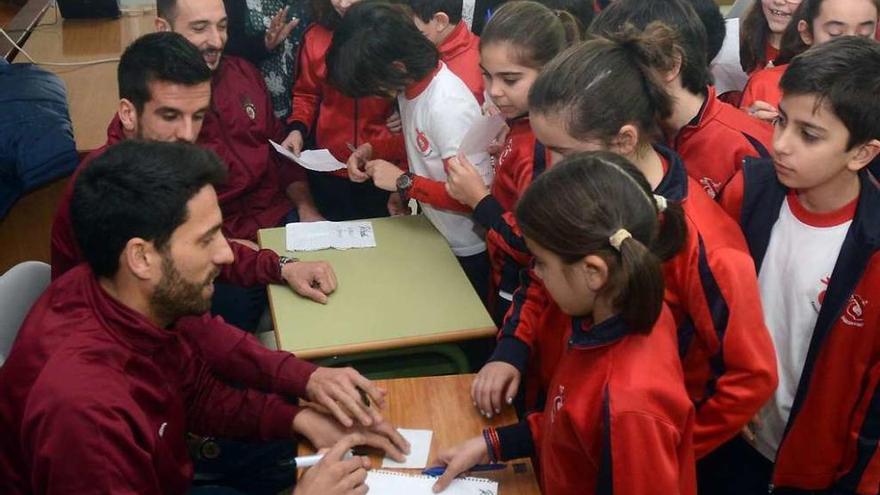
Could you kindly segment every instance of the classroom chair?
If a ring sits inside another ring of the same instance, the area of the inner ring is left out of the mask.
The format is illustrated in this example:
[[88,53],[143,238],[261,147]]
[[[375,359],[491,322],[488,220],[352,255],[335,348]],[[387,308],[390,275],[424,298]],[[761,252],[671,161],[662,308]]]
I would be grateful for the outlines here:
[[51,268],[48,264],[37,261],[27,261],[14,266],[0,277],[0,367],[4,363],[15,340],[18,330],[33,304],[50,283]]

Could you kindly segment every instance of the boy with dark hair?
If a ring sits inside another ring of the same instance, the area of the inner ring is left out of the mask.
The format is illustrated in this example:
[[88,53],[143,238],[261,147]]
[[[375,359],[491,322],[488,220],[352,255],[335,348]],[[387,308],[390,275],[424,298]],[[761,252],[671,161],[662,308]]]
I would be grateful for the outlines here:
[[725,191],[721,204],[741,223],[757,268],[765,319],[777,352],[780,379],[778,390],[757,416],[748,444],[740,437],[718,450],[712,461],[716,470],[706,493],[747,495],[766,494],[768,485],[777,493],[878,494],[880,474],[880,307],[875,300],[880,293],[880,187],[865,168],[880,150],[880,46],[874,40],[843,36],[796,56],[780,82],[783,95],[774,135],[772,159],[750,160]]
[[185,493],[192,480],[193,464],[187,451],[186,432],[258,440],[287,439],[300,434],[322,449],[340,441],[347,430],[363,434],[344,442],[323,469],[303,480],[298,492],[327,494],[322,490],[348,476],[363,481],[365,460],[342,461],[342,452],[358,442],[376,446],[401,459],[407,444],[386,421],[348,430],[328,415],[296,406],[283,396],[228,385],[187,335],[224,324],[206,313],[220,266],[233,262],[233,253],[221,231],[222,221],[215,186],[225,181],[226,169],[213,153],[189,144],[161,143],[127,140],[112,147],[90,165],[77,179],[71,208],[75,233],[89,260],[53,282],[33,306],[0,373],[0,493]]
[[[383,158],[381,143],[367,143],[356,150],[348,162],[351,180],[365,181],[370,178],[379,189],[399,193],[405,205],[411,198],[419,201],[425,214],[446,239],[477,293],[484,299],[488,293],[489,265],[483,229],[474,223],[469,208],[451,197],[446,190],[446,162],[458,153],[460,142],[481,113],[479,105],[466,85],[441,62],[436,47],[418,31],[406,14],[393,6],[380,2],[363,2],[351,7],[337,28],[327,57],[328,79],[345,94],[352,97],[369,96],[396,96],[401,115],[406,153],[410,172],[406,172]],[[489,154],[470,157],[486,184],[490,184],[493,176]]]
[[470,32],[465,23],[461,22],[462,0],[409,0],[409,5],[413,13],[413,19],[416,26],[439,50],[441,60],[446,64],[448,68],[466,84],[481,105],[484,100],[484,84],[480,64],[479,37]]
[[766,156],[772,134],[770,126],[749,117],[733,106],[718,100],[711,82],[706,49],[707,40],[706,29],[687,0],[617,0],[609,5],[593,22],[590,32],[595,35],[615,32],[628,23],[642,30],[653,22],[661,22],[676,30],[678,38],[680,65],[669,73],[660,75],[667,81],[666,89],[673,97],[675,104],[672,114],[661,122],[667,143],[679,153],[684,161],[689,175],[696,179],[711,196],[715,197],[742,166],[745,156]]

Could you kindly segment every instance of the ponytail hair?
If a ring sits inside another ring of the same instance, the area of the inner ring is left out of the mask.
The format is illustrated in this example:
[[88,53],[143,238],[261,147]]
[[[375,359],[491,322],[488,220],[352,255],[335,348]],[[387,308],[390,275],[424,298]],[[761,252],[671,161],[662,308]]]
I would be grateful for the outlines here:
[[484,27],[480,39],[480,48],[493,43],[508,43],[513,49],[519,64],[534,69],[539,70],[560,52],[579,41],[581,37],[581,26],[572,14],[564,10],[552,10],[537,2],[527,0],[506,3],[499,8]]
[[635,332],[649,333],[661,311],[664,295],[664,283],[661,260],[679,250],[685,240],[683,230],[663,226],[669,221],[684,226],[680,208],[668,208],[661,213],[660,208],[665,201],[656,199],[645,176],[625,158],[609,152],[590,152],[571,155],[542,175],[529,187],[516,206],[516,218],[526,237],[559,256],[566,264],[572,264],[589,255],[598,255],[608,264],[609,280],[601,292],[611,297],[615,309]]
[[672,115],[673,100],[666,90],[658,73],[670,70],[676,65],[677,34],[662,23],[651,23],[645,30],[640,31],[628,25],[604,38],[595,38],[567,50],[546,65],[529,91],[529,108],[531,114],[558,115],[563,117],[568,134],[579,140],[594,139],[610,145],[622,126],[631,123],[639,129],[641,141],[650,142],[660,137],[659,121]]

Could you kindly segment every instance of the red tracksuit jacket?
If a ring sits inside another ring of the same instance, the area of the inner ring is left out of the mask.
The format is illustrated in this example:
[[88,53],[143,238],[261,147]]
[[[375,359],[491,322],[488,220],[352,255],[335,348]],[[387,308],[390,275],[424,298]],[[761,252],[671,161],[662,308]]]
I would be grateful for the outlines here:
[[769,124],[750,117],[732,105],[717,99],[714,87],[708,86],[708,95],[697,117],[680,131],[670,142],[670,146],[679,154],[686,165],[688,174],[695,179],[713,199],[741,167],[746,156],[769,156],[768,150],[772,145],[773,128]]
[[[374,97],[353,99],[344,95],[328,82],[325,56],[331,44],[333,32],[319,24],[314,24],[305,32],[299,57],[299,68],[292,94],[293,109],[287,123],[295,130],[300,130],[304,138],[313,132],[317,148],[325,148],[339,160],[345,162],[351,154],[347,144],[357,147],[366,142],[391,140],[393,136],[386,126],[386,120],[393,112],[393,99]],[[402,138],[398,134],[393,156],[388,154],[379,157],[395,161],[405,157]],[[347,177],[347,170],[343,169],[332,173],[341,177]]]
[[212,111],[207,114],[197,141],[199,145],[215,152],[228,167],[227,183],[216,191],[224,219],[223,232],[229,237],[255,241],[258,229],[277,227],[295,206],[286,196],[284,191],[291,182],[305,180],[305,171],[293,162],[287,161],[271,148],[268,140],[282,141],[286,136],[283,126],[274,114],[272,104],[261,73],[250,63],[232,56],[224,56],[212,79]]
[[[105,152],[108,147],[126,138],[125,137],[118,117],[114,117],[108,127],[108,139],[105,145],[86,156],[72,175],[60,200],[53,222],[51,233],[51,255],[52,279],[56,279],[77,265],[85,261],[74,235],[70,213],[70,206],[75,182],[79,174],[96,158]],[[285,283],[280,274],[278,255],[270,250],[255,251],[245,246],[234,242],[229,244],[233,251],[235,259],[234,263],[221,267],[220,279],[244,287],[274,283]]]
[[185,440],[186,432],[246,439],[279,439],[292,437],[292,420],[298,409],[279,396],[225,386],[186,338],[184,326],[219,327],[223,323],[206,315],[170,328],[157,328],[142,315],[112,298],[103,290],[88,267],[80,266],[53,282],[32,308],[0,373],[0,485],[0,493],[97,493],[181,494],[187,492],[193,471]]
[[480,66],[479,37],[469,30],[466,23],[460,21],[450,34],[438,47],[441,59],[453,73],[459,77],[468,87],[481,106],[484,101],[484,82]]
[[745,87],[740,105],[741,109],[746,110],[757,101],[763,101],[778,109],[782,97],[782,93],[779,85],[782,77],[787,69],[787,63],[783,65],[767,68],[756,71],[751,74]]
[[527,115],[508,122],[510,129],[501,152],[498,156],[490,195],[485,198],[474,208],[473,218],[487,230],[486,239],[491,266],[491,288],[490,301],[495,301],[499,290],[512,295],[518,286],[519,271],[528,266],[531,257],[512,212],[518,199],[535,178],[543,172],[549,162],[549,155],[544,146],[537,141],[530,127]]
[[[856,212],[837,259],[820,311],[785,433],[777,454],[773,478],[774,487],[800,490],[826,490],[834,494],[877,495],[880,491],[880,347],[880,233],[880,186],[865,170],[860,175],[861,187]],[[741,223],[757,269],[761,267],[782,203],[790,191],[777,180],[772,160],[749,161],[722,197],[722,204]]]
[[595,326],[583,320],[566,316],[557,308],[546,311],[539,324],[541,332],[552,326],[554,335],[564,334],[567,341],[550,384],[548,400],[543,411],[531,414],[520,424],[498,429],[503,459],[510,459],[536,453],[540,467],[542,491],[549,495],[582,495],[589,494],[642,495],[646,494],[687,495],[696,493],[693,450],[691,437],[695,411],[682,384],[682,373],[677,351],[674,320],[665,307],[649,335],[633,334],[618,315]]
[[[756,275],[741,232],[723,210],[703,193],[695,181],[686,175],[684,164],[672,150],[657,146],[669,169],[655,192],[684,208],[688,231],[686,244],[678,254],[664,264],[664,277],[667,285],[666,298],[678,325],[679,351],[684,366],[686,387],[697,408],[694,432],[694,445],[697,457],[701,457],[736,435],[768,399],[777,384],[775,355],[769,334],[764,324]],[[490,359],[509,362],[526,375],[526,398],[538,401],[555,369],[561,349],[552,339],[547,343],[535,330],[549,298],[543,286],[525,271],[522,283],[514,295],[512,307],[499,334],[498,346]]]

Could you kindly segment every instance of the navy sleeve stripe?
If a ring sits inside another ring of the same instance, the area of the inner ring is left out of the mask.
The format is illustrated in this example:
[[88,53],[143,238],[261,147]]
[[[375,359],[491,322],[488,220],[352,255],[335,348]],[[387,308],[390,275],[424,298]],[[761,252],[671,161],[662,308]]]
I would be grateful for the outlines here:
[[744,132],[743,133],[744,137],[749,141],[761,158],[770,158],[770,154],[764,145],[758,140],[752,136]]
[[714,395],[717,379],[726,372],[723,354],[725,336],[729,320],[729,307],[712,272],[708,262],[706,251],[702,237],[698,234],[698,266],[701,283],[719,344],[717,352],[712,355],[709,362],[712,373],[712,377],[706,385],[707,389],[704,398],[708,398]]
[[522,309],[527,299],[528,292],[531,285],[531,279],[528,273],[528,268],[524,268],[520,273],[520,283],[519,288],[513,293],[512,309],[509,313],[510,316],[506,319],[502,327],[501,332],[502,336],[515,336],[516,329],[520,326]]
[[596,495],[613,495],[614,491],[613,484],[613,465],[612,444],[609,391],[606,385],[603,398],[602,409],[602,449],[599,468],[597,478]]

